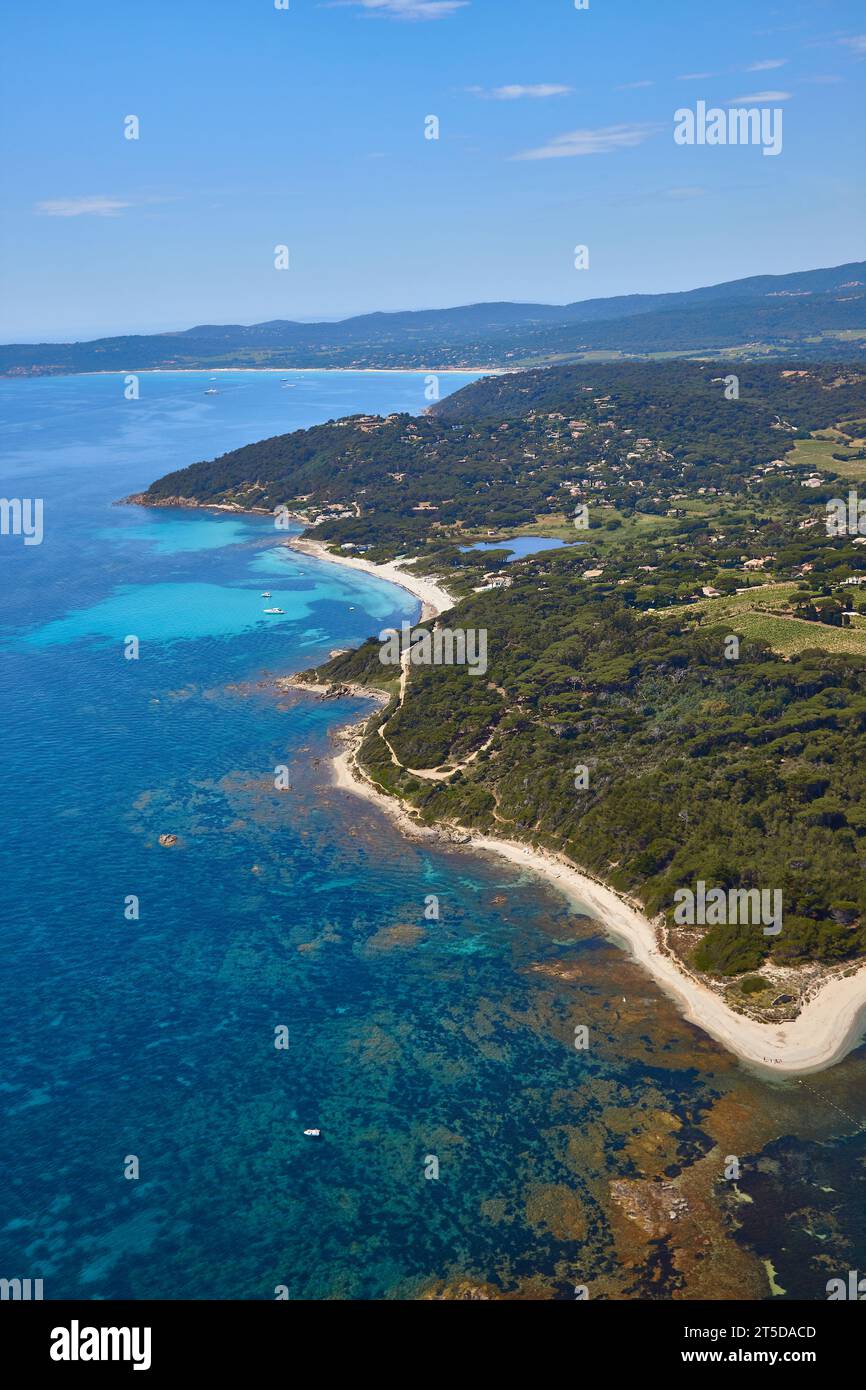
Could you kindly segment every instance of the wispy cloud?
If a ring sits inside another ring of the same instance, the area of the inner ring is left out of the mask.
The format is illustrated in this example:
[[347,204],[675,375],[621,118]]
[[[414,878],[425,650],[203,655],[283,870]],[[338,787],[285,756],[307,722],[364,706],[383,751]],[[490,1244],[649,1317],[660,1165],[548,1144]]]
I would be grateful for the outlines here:
[[727,104],[731,105],[744,104],[756,104],[789,100],[792,96],[792,92],[771,90],[747,94],[729,99]]
[[631,90],[635,90],[652,87],[655,83],[650,80],[640,80],[633,82],[619,85],[614,89],[620,91]]
[[367,17],[400,20],[435,20],[445,18],[468,5],[469,0],[331,0],[327,7],[351,7],[360,8],[367,12]]
[[643,124],[621,124],[597,129],[580,129],[554,137],[548,144],[519,153],[510,158],[514,160],[537,160],[578,157],[612,152],[616,150],[638,146],[661,128],[657,125]]
[[743,71],[750,72],[766,71],[779,68],[787,63],[788,59],[783,58],[779,59],[767,59],[758,61],[746,67]]
[[116,217],[124,210],[134,205],[132,200],[104,195],[90,195],[41,201],[34,204],[34,211],[39,214],[56,217],[96,216],[105,217]]
[[838,43],[851,49],[857,54],[866,55],[866,34],[859,35],[841,38]]
[[706,80],[716,77],[718,74],[711,72],[697,72],[680,75],[677,80],[684,81]]
[[474,86],[467,89],[470,93],[489,99],[500,100],[517,100],[526,98],[537,99],[544,99],[571,93],[574,89],[568,85],[546,83],[548,84],[531,84],[527,85],[513,84],[490,89]]

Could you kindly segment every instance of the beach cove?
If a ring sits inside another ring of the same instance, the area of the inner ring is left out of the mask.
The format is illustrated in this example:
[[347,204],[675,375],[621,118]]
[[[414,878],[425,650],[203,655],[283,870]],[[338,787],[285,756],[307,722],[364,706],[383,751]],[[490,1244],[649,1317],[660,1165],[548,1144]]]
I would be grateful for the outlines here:
[[[719,994],[689,972],[664,948],[659,929],[642,912],[638,903],[582,871],[564,857],[523,843],[473,833],[464,840],[473,849],[500,856],[539,875],[560,890],[580,911],[589,911],[612,938],[625,946],[635,961],[676,1001],[684,1016],[747,1063],[781,1075],[814,1073],[834,1064],[860,1043],[866,1023],[866,966],[836,972],[811,994],[794,1021],[778,1024],[761,1022],[730,1008]],[[314,539],[298,538],[290,543],[293,548],[317,559],[358,569],[400,585],[422,601],[422,618],[431,619],[453,607],[456,600],[437,580],[416,571],[417,559],[379,565],[361,558],[333,553]],[[333,760],[337,786],[371,798],[385,810],[394,813],[395,799],[376,786],[356,763],[357,739]],[[397,808],[397,823],[411,832],[415,827],[414,818],[401,803]]]
[[[320,702],[281,686],[281,673],[310,668],[384,627],[419,618],[408,571],[392,580],[286,549],[267,516],[113,505],[167,470],[262,437],[354,411],[423,410],[423,378],[313,375],[285,392],[272,374],[229,376],[218,397],[204,396],[207,373],[148,377],[139,402],[124,401],[122,378],[111,375],[0,382],[10,492],[46,498],[43,545],[6,547],[0,698],[6,762],[0,866],[11,910],[2,912],[0,1114],[16,1177],[0,1191],[0,1257],[5,1271],[44,1280],[44,1297],[272,1299],[279,1284],[295,1299],[572,1299],[579,1282],[596,1298],[770,1297],[767,1261],[788,1298],[824,1298],[828,1276],[855,1266],[866,1207],[866,1059],[862,1047],[816,1075],[761,1078],[684,1016],[664,991],[552,883],[525,866],[435,834],[406,836],[371,800],[344,793],[332,780],[333,737],[371,709],[357,692]],[[728,1154],[742,1161],[737,1184],[723,1181]],[[139,636],[140,660],[124,660],[124,637]],[[124,1180],[125,1155],[139,1157],[140,1180]],[[275,788],[276,766],[289,767],[291,791]],[[587,1026],[591,1046],[575,1051],[575,1024]],[[439,1158],[439,1179],[424,1177],[427,1154]],[[275,1050],[275,1028],[288,1028],[289,1049]],[[439,920],[424,917],[429,895],[439,899]],[[266,617],[264,590],[285,613]]]

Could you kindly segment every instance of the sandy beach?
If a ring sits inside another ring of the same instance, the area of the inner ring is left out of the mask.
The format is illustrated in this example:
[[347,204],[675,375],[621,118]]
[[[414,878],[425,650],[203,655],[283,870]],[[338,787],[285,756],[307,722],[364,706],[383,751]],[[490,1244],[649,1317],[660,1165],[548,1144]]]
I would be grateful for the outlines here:
[[[290,374],[323,374],[424,375],[502,375],[518,370],[510,367],[492,366],[441,367],[432,366],[379,368],[375,367],[317,367],[313,368],[295,367],[229,367],[204,365],[200,367],[159,367],[138,369],[136,375],[216,374],[251,373],[272,373],[285,377]],[[106,375],[125,376],[127,372],[115,369],[102,369],[82,372],[55,373],[61,375],[102,376]]]
[[322,543],[312,539],[296,537],[286,542],[289,548],[325,561],[362,571],[397,585],[422,600],[422,620],[430,619],[453,607],[457,600],[445,588],[440,581],[417,573],[396,562],[375,564],[359,556],[331,552]]
[[766,1024],[734,1011],[714,991],[689,974],[659,944],[655,928],[637,907],[606,885],[586,876],[563,858],[521,844],[483,836],[471,836],[471,847],[500,855],[515,864],[539,874],[560,889],[577,906],[597,919],[611,939],[626,946],[632,958],[643,967],[676,1003],[685,1017],[747,1062],[779,1074],[798,1074],[825,1069],[855,1047],[862,1033],[866,994],[866,967],[849,976],[829,979],[812,999],[807,1002],[795,1020],[782,1024]]
[[[448,841],[450,834],[465,848],[498,856],[523,869],[536,873],[562,892],[581,911],[595,918],[608,936],[628,952],[675,1002],[685,1017],[748,1064],[776,1075],[800,1075],[825,1069],[842,1058],[860,1042],[866,1022],[866,967],[827,979],[806,1002],[795,1019],[784,1023],[764,1023],[733,1010],[715,991],[685,969],[661,944],[658,931],[636,903],[582,872],[565,858],[521,843],[444,826],[439,830],[420,826],[402,803],[373,784],[357,765],[355,754],[361,737],[354,729],[348,735],[345,748],[334,759],[335,786],[368,799],[385,811],[405,833]],[[421,598],[428,618],[454,605],[454,599],[435,581],[418,576],[394,564],[376,565],[360,558],[332,555],[318,541],[294,540],[291,546],[318,558],[365,570],[398,584]]]

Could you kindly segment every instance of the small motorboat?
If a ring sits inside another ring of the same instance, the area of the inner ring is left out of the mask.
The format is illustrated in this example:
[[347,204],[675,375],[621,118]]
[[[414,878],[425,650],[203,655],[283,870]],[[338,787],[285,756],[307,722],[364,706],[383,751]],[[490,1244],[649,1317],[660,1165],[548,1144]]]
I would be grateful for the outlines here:
[[306,1129],[303,1132],[306,1137],[320,1137],[321,1133],[320,1129],[316,1128],[312,1128]]
[[204,394],[212,395],[219,393],[218,389],[214,387],[210,387],[205,390]]
[[270,591],[263,591],[260,596],[263,598],[269,598],[272,596]]
[[269,607],[262,610],[266,614],[278,614],[276,615],[284,614],[284,610],[279,607]]

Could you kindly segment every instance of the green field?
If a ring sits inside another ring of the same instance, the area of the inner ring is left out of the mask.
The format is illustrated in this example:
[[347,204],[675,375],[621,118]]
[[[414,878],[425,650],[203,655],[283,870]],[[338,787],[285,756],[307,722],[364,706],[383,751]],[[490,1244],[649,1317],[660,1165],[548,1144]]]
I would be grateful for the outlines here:
[[728,616],[737,617],[754,610],[784,609],[798,586],[793,582],[760,585],[716,598],[705,598],[677,608],[675,612],[700,613],[715,621]]
[[[866,479],[866,459],[858,459],[852,456],[866,448],[866,439],[844,431],[839,427],[832,430],[821,430],[808,440],[798,440],[791,451],[786,456],[786,463],[804,466],[817,473],[832,472],[847,480],[860,481]],[[848,428],[862,428],[862,422],[853,422]],[[833,453],[850,456],[844,460],[833,457]]]
[[858,614],[854,619],[856,626],[841,628],[809,621],[778,610],[784,610],[798,586],[792,582],[757,586],[731,595],[705,599],[659,612],[662,618],[685,613],[702,615],[707,625],[727,625],[740,638],[762,640],[781,655],[790,656],[811,648],[821,648],[828,651],[866,655],[866,624]]
[[812,648],[820,648],[826,651],[866,655],[866,628],[839,628],[798,618],[753,611],[746,611],[734,626],[738,636],[764,641],[782,656],[790,656]]

